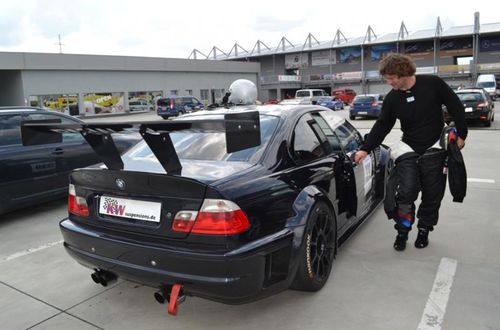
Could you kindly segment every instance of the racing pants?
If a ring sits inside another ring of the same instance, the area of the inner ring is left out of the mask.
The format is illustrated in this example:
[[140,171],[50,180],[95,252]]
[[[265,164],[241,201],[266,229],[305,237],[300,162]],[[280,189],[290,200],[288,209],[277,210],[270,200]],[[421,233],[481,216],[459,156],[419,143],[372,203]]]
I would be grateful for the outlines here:
[[421,203],[417,212],[418,222],[417,228],[426,228],[431,231],[438,221],[441,202],[444,195],[446,183],[446,175],[443,170],[445,165],[446,151],[439,149],[429,149],[422,155],[413,152],[408,155],[401,156],[400,159],[396,160],[397,174],[396,202],[397,212],[394,218],[396,222],[395,228],[400,232],[409,232],[414,222],[415,216],[415,202],[418,197],[419,192],[421,192]]

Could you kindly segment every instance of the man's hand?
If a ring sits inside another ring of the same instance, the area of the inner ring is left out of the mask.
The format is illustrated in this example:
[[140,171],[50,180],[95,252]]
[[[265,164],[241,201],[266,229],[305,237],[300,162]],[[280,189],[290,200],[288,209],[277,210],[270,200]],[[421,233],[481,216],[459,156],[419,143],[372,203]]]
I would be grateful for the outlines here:
[[460,137],[457,137],[456,143],[460,150],[461,149],[465,146],[465,140]]
[[[357,165],[358,164],[363,161],[364,158],[367,157],[368,153],[366,151],[360,150],[356,152],[354,156],[354,161]],[[458,141],[457,142],[458,144]]]

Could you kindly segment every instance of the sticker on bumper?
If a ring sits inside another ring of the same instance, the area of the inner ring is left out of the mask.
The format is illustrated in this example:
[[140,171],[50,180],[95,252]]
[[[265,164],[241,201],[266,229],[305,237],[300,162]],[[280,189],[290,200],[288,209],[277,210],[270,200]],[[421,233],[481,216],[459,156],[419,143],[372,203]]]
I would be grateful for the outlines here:
[[119,217],[156,222],[160,222],[161,207],[161,203],[135,200],[119,198],[107,196],[102,196],[100,199],[99,213],[101,214]]

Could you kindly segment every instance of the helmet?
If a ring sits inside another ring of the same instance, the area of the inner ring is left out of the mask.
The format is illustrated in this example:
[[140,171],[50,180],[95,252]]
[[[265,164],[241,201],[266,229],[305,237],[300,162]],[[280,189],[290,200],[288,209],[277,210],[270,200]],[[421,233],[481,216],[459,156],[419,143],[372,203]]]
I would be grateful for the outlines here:
[[255,104],[257,96],[257,90],[256,86],[252,81],[245,79],[238,79],[231,84],[229,88],[229,92],[231,93],[229,97],[229,102],[238,105],[246,105]]

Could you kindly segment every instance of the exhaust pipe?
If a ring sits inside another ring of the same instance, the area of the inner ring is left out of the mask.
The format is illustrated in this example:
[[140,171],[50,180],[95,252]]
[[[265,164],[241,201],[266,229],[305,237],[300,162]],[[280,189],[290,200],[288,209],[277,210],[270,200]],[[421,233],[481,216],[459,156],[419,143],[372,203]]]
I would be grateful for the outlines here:
[[178,310],[178,305],[185,301],[186,297],[182,284],[175,284],[171,286],[164,286],[154,293],[154,297],[157,302],[161,304],[165,303],[166,300],[168,304],[168,313],[172,315],[176,315]]
[[90,275],[92,279],[95,283],[100,284],[105,287],[109,284],[110,284],[114,283],[117,279],[117,275],[111,272],[103,270],[94,270],[96,271]]

